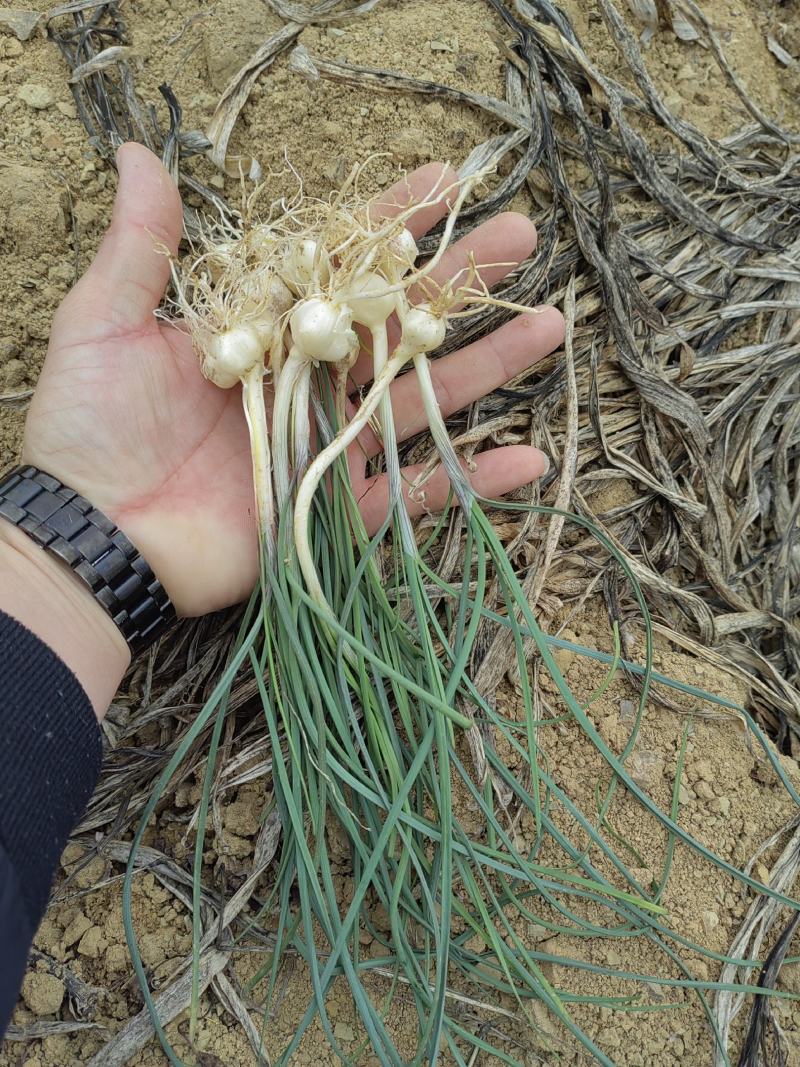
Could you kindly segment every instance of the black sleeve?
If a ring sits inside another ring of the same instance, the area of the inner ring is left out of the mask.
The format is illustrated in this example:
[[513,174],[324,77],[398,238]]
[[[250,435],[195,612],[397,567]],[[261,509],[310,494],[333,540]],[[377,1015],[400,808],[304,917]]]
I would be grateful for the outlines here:
[[32,940],[47,905],[51,884],[68,835],[81,816],[99,775],[102,753],[100,732],[92,706],[78,680],[52,650],[17,621],[0,611],[0,1037],[8,1024],[16,1002]]

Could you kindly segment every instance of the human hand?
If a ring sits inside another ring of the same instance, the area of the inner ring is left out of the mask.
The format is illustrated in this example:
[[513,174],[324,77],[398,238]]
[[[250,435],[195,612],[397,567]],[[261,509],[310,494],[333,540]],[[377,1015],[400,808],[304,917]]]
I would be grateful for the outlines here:
[[[182,615],[198,615],[246,598],[256,580],[258,557],[249,440],[238,389],[223,391],[203,379],[187,333],[153,317],[169,280],[169,263],[158,243],[176,253],[183,221],[178,191],[159,161],[143,146],[128,143],[118,153],[119,187],[111,226],[91,266],[55,315],[47,358],[28,414],[22,458],[49,472],[85,496],[121,528],[149,562]],[[558,346],[563,338],[563,319],[553,308],[519,317],[486,338],[433,364],[437,395],[446,416],[505,383]],[[447,252],[434,278],[443,281],[466,265],[471,252],[478,263],[521,262],[535,248],[534,225],[522,215],[505,214],[482,226]],[[542,453],[524,446],[509,446],[479,454],[472,479],[480,494],[496,498],[538,477],[547,465]],[[385,515],[387,492],[384,478],[366,478],[366,458],[380,447],[368,431],[351,454],[351,476],[368,530],[376,530]],[[404,375],[391,392],[400,441],[425,427],[414,375]],[[437,184],[442,168],[434,164],[416,172],[379,201],[378,209],[388,215],[411,196],[420,200]],[[418,238],[445,214],[444,205],[424,207],[411,219],[409,227]],[[449,491],[443,471],[426,483],[425,507],[432,510],[442,507]],[[356,386],[370,381],[370,361],[364,353],[352,371]],[[481,275],[491,286],[507,273],[508,267],[488,267]],[[410,511],[419,511],[420,504],[409,498]]]

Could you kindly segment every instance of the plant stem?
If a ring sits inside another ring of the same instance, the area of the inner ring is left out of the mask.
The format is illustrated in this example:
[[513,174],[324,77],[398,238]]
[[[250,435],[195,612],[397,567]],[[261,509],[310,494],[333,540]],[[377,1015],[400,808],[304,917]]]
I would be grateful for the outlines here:
[[310,596],[321,607],[332,613],[319,580],[310,547],[309,536],[309,520],[313,498],[325,473],[358,437],[362,433],[397,374],[413,355],[401,346],[386,363],[382,372],[377,375],[369,392],[351,420],[325,449],[317,455],[310,465],[298,488],[295,501],[294,526],[295,547],[301,572]]
[[271,472],[271,461],[264,393],[264,368],[262,363],[250,370],[242,381],[243,404],[250,435],[256,507],[260,542],[268,560],[273,558],[275,543],[274,516],[275,512]]
[[292,347],[289,355],[278,376],[275,388],[272,427],[274,458],[275,493],[278,508],[282,510],[286,506],[290,493],[289,426],[294,392],[298,377],[304,365],[308,362],[296,347]]
[[293,426],[292,447],[292,477],[301,479],[307,465],[310,452],[310,433],[309,412],[311,365],[310,361],[305,361],[298,374],[292,399]]
[[425,411],[431,434],[455,493],[468,521],[474,497],[474,492],[466,476],[450,439],[435,393],[430,370],[430,362],[426,353],[422,352],[414,355],[414,365],[416,370]]

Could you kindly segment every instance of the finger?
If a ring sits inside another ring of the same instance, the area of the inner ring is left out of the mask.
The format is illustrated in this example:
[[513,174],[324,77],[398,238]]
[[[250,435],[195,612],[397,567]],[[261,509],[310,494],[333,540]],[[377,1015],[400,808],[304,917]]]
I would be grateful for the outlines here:
[[[507,446],[482,453],[475,457],[475,470],[469,472],[469,479],[477,495],[491,499],[496,499],[540,477],[549,470],[549,460],[540,450],[526,446]],[[439,467],[418,493],[411,490],[414,482],[424,468],[421,464],[403,469],[406,504],[411,516],[416,517],[425,512],[439,512],[446,506],[451,485],[443,468]],[[376,533],[386,516],[388,505],[388,484],[385,474],[369,480],[358,499],[359,505],[368,533]]]
[[452,168],[440,163],[431,163],[414,171],[379,196],[370,207],[370,215],[376,219],[394,219],[411,205],[432,198],[434,202],[421,207],[404,223],[415,239],[419,239],[448,213],[449,190],[458,182],[458,175]]
[[[431,362],[431,376],[437,400],[445,418],[501,387],[559,347],[564,340],[564,318],[556,308],[547,306],[514,319],[487,336],[457,352]],[[391,388],[392,405],[398,441],[405,441],[428,427],[416,374],[410,373],[400,377]],[[381,444],[374,432],[368,427],[358,440],[366,458],[381,452]]]
[[117,155],[119,182],[111,224],[92,264],[73,293],[74,302],[83,301],[91,306],[93,316],[107,332],[124,332],[143,327],[152,322],[154,327],[153,313],[162,298],[170,273],[169,259],[164,253],[165,248],[176,254],[182,226],[181,200],[174,182],[157,157],[141,145],[129,142],[119,149]]
[[[530,256],[536,247],[537,235],[535,225],[525,215],[509,212],[500,215],[478,227],[447,251],[426,283],[414,287],[408,292],[411,303],[424,302],[436,293],[438,287],[453,279],[465,285],[468,279],[466,272],[473,261],[479,268],[480,284],[490,288],[509,274],[513,269]],[[361,353],[350,374],[351,392],[372,379],[372,357],[367,351]],[[392,319],[388,324],[390,350],[396,346],[400,337],[399,323]]]
[[447,250],[427,280],[410,290],[409,297],[412,303],[420,303],[436,295],[439,287],[454,281],[456,286],[468,284],[471,265],[476,263],[482,284],[490,289],[531,255],[537,245],[537,232],[534,223],[524,214],[506,211],[478,227]]

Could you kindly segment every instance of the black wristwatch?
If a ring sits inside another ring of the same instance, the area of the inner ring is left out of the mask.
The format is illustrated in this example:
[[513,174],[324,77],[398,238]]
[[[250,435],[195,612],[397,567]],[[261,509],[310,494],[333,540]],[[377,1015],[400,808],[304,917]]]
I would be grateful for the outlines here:
[[34,542],[66,564],[86,585],[123,634],[133,654],[139,654],[158,639],[176,619],[176,612],[166,592],[149,565],[128,538],[104,515],[87,500],[52,476],[32,466],[21,466],[0,477],[0,516],[30,536]]

